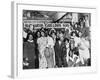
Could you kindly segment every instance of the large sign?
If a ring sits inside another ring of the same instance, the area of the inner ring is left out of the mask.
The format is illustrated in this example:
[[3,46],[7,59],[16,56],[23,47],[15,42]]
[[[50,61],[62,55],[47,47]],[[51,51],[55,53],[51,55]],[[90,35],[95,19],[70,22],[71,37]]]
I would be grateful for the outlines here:
[[70,26],[70,23],[24,23],[24,27],[26,27],[27,24],[27,27],[31,25],[32,26],[36,28],[43,27],[50,28],[54,27],[55,28],[65,28]]

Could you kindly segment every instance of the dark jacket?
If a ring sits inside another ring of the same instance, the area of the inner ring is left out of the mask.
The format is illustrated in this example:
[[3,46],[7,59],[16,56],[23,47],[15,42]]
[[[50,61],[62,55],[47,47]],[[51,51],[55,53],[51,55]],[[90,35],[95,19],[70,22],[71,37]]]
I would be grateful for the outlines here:
[[59,39],[55,44],[55,48],[54,46],[55,51],[55,55],[58,57],[64,57],[66,54],[66,47],[64,42],[63,41],[60,45],[59,43]]
[[23,55],[25,59],[26,57],[30,60],[28,61],[33,61],[35,58],[35,46],[34,42],[24,42],[23,47]]

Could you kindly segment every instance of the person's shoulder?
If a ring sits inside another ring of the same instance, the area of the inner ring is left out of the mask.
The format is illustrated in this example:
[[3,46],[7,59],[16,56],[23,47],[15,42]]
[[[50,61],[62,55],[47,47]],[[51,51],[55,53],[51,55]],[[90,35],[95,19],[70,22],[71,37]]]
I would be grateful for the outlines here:
[[39,40],[42,38],[40,37],[38,38],[36,39]]
[[37,39],[37,42],[40,42],[41,38],[41,37]]

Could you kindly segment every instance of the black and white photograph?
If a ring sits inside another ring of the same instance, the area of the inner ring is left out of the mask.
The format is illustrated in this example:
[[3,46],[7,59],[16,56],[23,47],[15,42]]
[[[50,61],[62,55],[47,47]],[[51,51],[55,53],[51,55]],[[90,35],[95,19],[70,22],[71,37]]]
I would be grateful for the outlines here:
[[54,5],[44,5],[38,4],[24,3],[20,3],[14,2],[12,7],[13,11],[12,16],[13,16],[12,21],[12,57],[12,61],[11,59],[12,65],[11,70],[12,77],[17,78],[37,77],[54,76],[71,74],[82,73],[90,73],[95,72],[97,68],[96,67],[97,59],[95,51],[96,51],[95,45],[96,40],[95,40],[97,35],[95,35],[96,31],[96,8],[83,7],[67,6],[69,5],[64,6]]
[[91,54],[92,56],[91,49],[91,13],[79,12],[73,12],[61,11],[57,11],[31,10],[23,9],[22,12],[22,34],[22,39],[23,53],[22,68],[23,70],[34,69],[40,69],[59,68],[66,68],[73,67],[74,70],[74,67],[90,67],[91,65]]

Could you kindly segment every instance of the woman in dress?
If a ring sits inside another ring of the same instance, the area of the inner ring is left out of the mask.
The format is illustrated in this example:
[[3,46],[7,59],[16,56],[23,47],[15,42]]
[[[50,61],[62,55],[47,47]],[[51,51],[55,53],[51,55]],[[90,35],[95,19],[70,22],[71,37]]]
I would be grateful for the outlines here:
[[47,68],[47,62],[44,54],[47,43],[47,39],[46,39],[44,31],[41,31],[41,37],[37,39],[38,48],[39,52],[39,67],[40,69]]
[[[24,59],[26,62],[26,59],[29,65],[27,65],[27,68],[30,69],[34,69],[35,67],[35,57],[36,59],[35,52],[35,45],[32,34],[28,34],[28,38],[27,42],[24,42],[23,49],[23,53]],[[24,61],[23,60],[23,62],[24,62]]]
[[81,40],[79,47],[79,53],[80,59],[82,64],[87,66],[87,62],[90,57],[89,48],[90,47],[89,42],[87,39],[87,37],[83,38],[85,37],[82,37]]
[[47,45],[45,51],[45,55],[47,62],[47,67],[49,68],[53,68],[55,65],[55,56],[54,47],[54,43],[53,38],[48,35],[47,36]]

